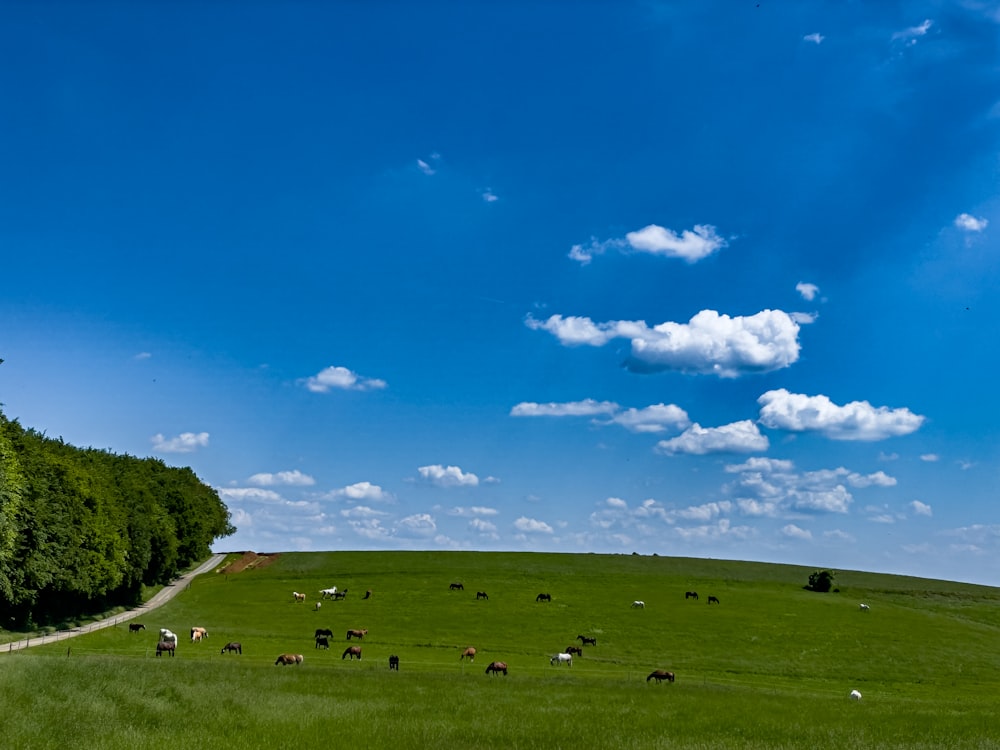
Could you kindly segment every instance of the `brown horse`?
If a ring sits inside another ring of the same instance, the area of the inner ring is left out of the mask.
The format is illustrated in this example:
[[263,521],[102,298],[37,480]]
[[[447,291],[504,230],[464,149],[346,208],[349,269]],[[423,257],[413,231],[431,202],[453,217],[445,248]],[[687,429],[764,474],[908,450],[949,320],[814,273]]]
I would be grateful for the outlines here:
[[175,655],[176,643],[172,641],[161,641],[157,643],[156,650],[156,656],[159,657],[163,652],[167,652],[172,657]]
[[355,656],[359,661],[362,657],[362,651],[361,647],[357,646],[353,646],[346,648],[342,655],[342,660],[349,656],[353,662]]
[[568,646],[564,649],[564,653],[572,655],[574,654],[582,657],[583,653],[583,648],[575,646],[570,645],[572,646]]
[[470,662],[474,662],[474,660],[476,653],[476,649],[473,647],[469,647],[464,650],[460,656],[460,661],[467,657],[469,658]]
[[578,635],[576,639],[580,640],[582,645],[597,645],[597,641],[596,637],[587,637],[583,635]]
[[508,668],[507,663],[499,661],[494,661],[485,669],[485,674],[493,673],[495,675],[502,672],[505,677],[508,673]]
[[349,642],[352,638],[362,639],[368,633],[368,629],[349,629],[346,634],[346,638]]
[[303,663],[304,659],[303,655],[299,654],[280,654],[274,665],[282,664],[280,665],[298,665]]
[[654,679],[658,684],[664,680],[673,683],[675,680],[675,676],[673,672],[662,670],[654,670],[647,678],[647,682]]
[[145,630],[144,624],[138,623],[129,623],[129,632],[132,633],[137,632],[141,630]]
[[235,652],[242,655],[242,648],[241,643],[237,642],[229,642],[224,646],[220,652],[222,654],[229,652]]

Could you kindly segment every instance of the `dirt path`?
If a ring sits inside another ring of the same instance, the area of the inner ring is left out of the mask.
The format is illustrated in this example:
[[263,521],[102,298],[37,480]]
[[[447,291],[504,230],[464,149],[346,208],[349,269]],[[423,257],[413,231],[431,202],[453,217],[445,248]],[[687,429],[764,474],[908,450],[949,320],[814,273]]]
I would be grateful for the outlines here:
[[137,617],[166,603],[186,588],[193,578],[216,568],[225,558],[225,554],[216,554],[195,569],[183,575],[163,588],[147,602],[133,609],[106,619],[94,622],[69,630],[57,631],[53,633],[0,645],[0,653],[4,653],[63,640],[96,630],[114,626]]

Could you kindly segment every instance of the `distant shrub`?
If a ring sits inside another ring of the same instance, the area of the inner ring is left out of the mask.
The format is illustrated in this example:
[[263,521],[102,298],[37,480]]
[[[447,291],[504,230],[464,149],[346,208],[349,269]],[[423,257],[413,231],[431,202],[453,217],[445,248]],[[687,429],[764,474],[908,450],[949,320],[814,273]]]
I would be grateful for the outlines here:
[[810,574],[808,583],[805,588],[812,591],[823,593],[830,592],[833,586],[833,582],[835,575],[832,571],[824,570]]

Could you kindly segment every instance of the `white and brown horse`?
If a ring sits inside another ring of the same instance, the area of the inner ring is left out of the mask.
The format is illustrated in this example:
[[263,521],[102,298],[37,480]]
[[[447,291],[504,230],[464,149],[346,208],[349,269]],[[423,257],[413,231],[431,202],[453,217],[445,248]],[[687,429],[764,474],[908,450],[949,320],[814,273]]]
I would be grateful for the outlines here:
[[505,677],[508,673],[508,666],[506,662],[498,661],[494,661],[485,669],[485,674],[498,674],[502,672]]
[[208,634],[207,630],[203,627],[196,627],[191,627],[190,634],[191,642],[199,642],[203,639],[207,638]]
[[470,662],[474,662],[474,660],[476,653],[476,648],[472,647],[468,647],[461,653],[460,657],[460,661],[467,657],[469,658]]
[[368,630],[366,629],[349,629],[346,634],[346,638],[348,641],[354,638],[359,639],[363,639],[366,634],[367,636]]
[[303,655],[299,654],[280,654],[274,665],[282,664],[280,665],[299,665],[303,663],[304,659]]

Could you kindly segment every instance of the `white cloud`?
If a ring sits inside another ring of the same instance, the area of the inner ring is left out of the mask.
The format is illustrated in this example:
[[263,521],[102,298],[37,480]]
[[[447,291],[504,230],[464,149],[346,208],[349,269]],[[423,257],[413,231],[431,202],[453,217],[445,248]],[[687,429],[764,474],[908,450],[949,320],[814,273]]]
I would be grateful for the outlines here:
[[517,531],[525,533],[539,533],[550,534],[554,533],[552,527],[548,524],[542,521],[521,516],[514,523],[514,527]]
[[929,453],[927,454],[923,454],[919,457],[922,462],[926,462],[931,463],[937,462],[941,459],[938,454]]
[[825,37],[819,33],[811,33],[803,37],[803,40],[806,41],[812,42],[818,45],[821,44]]
[[659,442],[655,448],[658,452],[670,455],[680,453],[702,455],[710,453],[743,452],[757,452],[767,450],[769,444],[767,437],[762,435],[756,425],[749,419],[718,427],[704,428],[695,423],[679,436]]
[[462,517],[492,516],[498,515],[499,511],[494,508],[479,506],[473,506],[468,508],[457,506],[449,510],[447,514]]
[[437,153],[434,153],[429,156],[428,160],[421,159],[417,159],[417,166],[420,171],[429,176],[434,175],[437,171],[437,165],[440,161],[441,155]]
[[418,471],[423,479],[437,486],[447,488],[465,486],[478,486],[479,478],[473,473],[466,473],[456,466],[443,466],[439,464],[419,467]]
[[490,203],[495,202],[499,199],[497,195],[493,192],[491,188],[485,188],[482,192],[482,197],[485,202]]
[[399,520],[395,527],[398,534],[404,536],[411,536],[426,537],[434,535],[437,529],[435,520],[429,514],[423,513],[420,513],[411,515]]
[[958,215],[954,221],[955,226],[967,232],[982,232],[989,224],[988,219],[975,217],[967,213],[963,213]]
[[671,429],[684,429],[692,424],[686,411],[675,405],[659,403],[640,409],[630,408],[616,414],[611,418],[611,422],[620,425],[633,432],[640,433],[659,433]]
[[585,265],[589,264],[594,256],[603,254],[609,250],[622,249],[628,245],[624,240],[618,239],[613,239],[601,241],[596,238],[592,237],[589,244],[585,245],[581,244],[577,244],[572,246],[568,257]]
[[146,360],[151,358],[152,354],[148,352],[140,352],[134,356],[134,360]]
[[815,298],[819,291],[819,287],[813,283],[803,282],[797,283],[795,288],[806,301],[811,301]]
[[186,432],[172,438],[167,438],[162,434],[157,434],[150,438],[155,451],[166,453],[189,453],[203,447],[207,447],[209,443],[209,432],[194,433]]
[[734,378],[744,374],[768,372],[786,367],[798,360],[800,349],[798,338],[800,326],[788,313],[778,310],[765,310],[751,316],[731,317],[713,310],[702,310],[685,323],[665,322],[651,328],[641,321],[614,321],[595,323],[587,317],[553,315],[543,322],[528,315],[525,325],[534,330],[544,330],[556,336],[564,346],[583,345],[602,346],[615,338],[631,339],[631,355],[626,364],[632,371],[647,372],[670,370],[693,374],[711,374],[725,378]]
[[[847,480],[850,485],[857,488],[864,488],[872,486],[887,487],[894,486],[898,483],[896,479],[886,474],[882,470],[865,476],[853,472],[847,473]],[[839,471],[847,471],[843,469]]]
[[370,519],[374,518],[385,517],[389,515],[388,513],[371,508],[367,506],[358,505],[351,508],[347,508],[340,511],[340,515],[345,518],[352,519]]
[[933,515],[931,506],[915,499],[909,505],[909,506],[915,514],[929,517]]
[[284,471],[276,473],[260,473],[252,475],[248,481],[252,484],[263,486],[285,485],[296,486],[310,486],[315,484],[314,478],[297,470],[291,471]]
[[721,516],[729,514],[732,510],[734,506],[730,501],[722,501],[720,502],[711,502],[696,506],[690,506],[686,508],[674,511],[668,512],[668,518],[673,519],[680,519],[694,521],[709,522]]
[[901,31],[895,32],[892,36],[892,41],[904,41],[908,46],[915,44],[919,38],[927,34],[933,23],[931,19],[927,19],[917,26],[910,27]]
[[679,235],[673,231],[654,224],[626,234],[626,240],[633,249],[651,254],[684,259],[689,263],[693,263],[710,255],[727,244],[725,240],[717,234],[714,225],[695,225],[693,230],[685,230]]
[[552,417],[610,415],[616,413],[620,408],[618,404],[611,402],[599,402],[593,399],[586,399],[582,401],[557,403],[551,402],[543,404],[531,402],[523,402],[516,405],[511,409],[510,416],[519,417],[552,416]]
[[283,497],[278,493],[274,491],[255,488],[216,488],[219,495],[224,501],[247,502],[278,504],[285,502]]
[[791,538],[806,541],[810,541],[812,538],[812,533],[793,524],[787,524],[781,529],[781,533],[785,536]]
[[393,496],[378,485],[366,481],[362,481],[333,491],[330,496],[337,497],[342,497],[357,501],[372,501],[376,502],[393,500]]
[[873,407],[868,401],[855,401],[842,406],[835,404],[825,395],[809,396],[791,393],[783,388],[764,393],[757,401],[762,405],[760,412],[760,421],[765,427],[799,432],[816,431],[831,439],[872,441],[910,434],[918,429],[926,419],[918,415],[905,408]]
[[326,393],[333,389],[365,391],[385,389],[387,385],[385,380],[363,377],[346,368],[338,366],[329,366],[314,376],[301,380],[310,391],[320,393]]
[[471,531],[489,538],[495,540],[499,539],[496,525],[491,522],[479,518],[475,518],[469,521],[468,527]]

